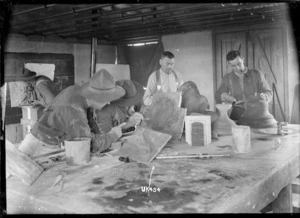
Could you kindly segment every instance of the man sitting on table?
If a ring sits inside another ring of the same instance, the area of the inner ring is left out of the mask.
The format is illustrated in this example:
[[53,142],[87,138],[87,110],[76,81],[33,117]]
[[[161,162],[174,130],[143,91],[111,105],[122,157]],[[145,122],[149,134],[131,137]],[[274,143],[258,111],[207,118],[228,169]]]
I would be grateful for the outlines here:
[[34,125],[31,131],[20,144],[19,149],[30,156],[34,156],[53,151],[59,150],[61,145],[64,140],[70,140],[76,138],[87,137],[91,138],[92,146],[92,152],[100,152],[105,150],[110,147],[112,142],[116,141],[122,134],[120,125],[111,129],[111,131],[105,134],[95,134],[91,132],[87,117],[87,109],[90,107],[100,109],[110,102],[119,98],[125,94],[125,90],[121,87],[115,84],[114,78],[110,73],[103,69],[94,74],[90,79],[90,81],[80,86],[76,85],[70,86],[60,92],[48,106],[45,112]]
[[248,69],[244,64],[244,58],[241,56],[240,51],[235,51],[233,50],[228,53],[226,57],[229,64],[233,70],[233,72],[226,74],[222,80],[221,84],[216,93],[215,97],[217,103],[225,102],[230,103],[234,103],[230,117],[233,120],[239,120],[241,116],[245,110],[243,101],[244,102],[247,100],[264,100],[270,102],[272,98],[273,94],[263,74],[259,70],[253,69]]
[[116,82],[116,84],[122,87],[125,91],[125,95],[121,98],[111,102],[109,105],[107,105],[100,110],[98,109],[90,108],[88,115],[90,125],[93,133],[97,134],[100,133],[105,133],[110,132],[112,128],[121,124],[127,121],[126,125],[122,126],[122,130],[136,125],[140,123],[143,118],[144,118],[142,114],[136,111],[141,107],[144,91],[143,86],[137,82],[132,80],[121,80]]

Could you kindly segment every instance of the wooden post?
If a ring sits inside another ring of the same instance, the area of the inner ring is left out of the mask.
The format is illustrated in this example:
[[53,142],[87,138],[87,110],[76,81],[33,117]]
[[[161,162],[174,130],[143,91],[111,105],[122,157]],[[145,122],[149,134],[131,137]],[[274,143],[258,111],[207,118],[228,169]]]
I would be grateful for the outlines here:
[[292,188],[291,184],[289,184],[281,190],[277,197],[273,202],[272,204],[273,206],[273,213],[291,213],[293,212],[292,203]]
[[95,62],[96,56],[97,42],[97,38],[92,38],[91,54],[91,68],[90,77],[92,77],[94,75],[95,71],[95,64],[96,66]]
[[115,65],[119,64],[118,63],[118,45],[116,45],[115,50],[115,54],[116,58],[115,59]]
[[3,86],[1,88],[1,99],[2,115],[2,131],[4,131],[5,121],[6,104],[7,86],[7,82],[5,82]]
[[14,175],[21,179],[24,182],[29,185],[33,184],[35,181],[40,175],[44,170],[43,167],[42,167],[30,158],[24,153],[20,151],[11,143],[7,140],[6,141],[6,146],[5,144],[6,152],[6,169],[7,175],[10,174]]
[[64,141],[65,145],[65,150],[66,154],[67,164],[72,165],[83,165],[89,162],[90,160],[90,145],[91,141],[90,138],[77,138],[75,139],[70,140],[66,140]]

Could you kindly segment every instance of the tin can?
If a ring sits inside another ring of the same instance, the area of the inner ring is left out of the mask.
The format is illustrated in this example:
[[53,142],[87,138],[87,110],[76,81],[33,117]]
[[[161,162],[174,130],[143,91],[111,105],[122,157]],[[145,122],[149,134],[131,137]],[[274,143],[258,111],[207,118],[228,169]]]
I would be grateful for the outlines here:
[[283,135],[283,122],[277,122],[277,135]]
[[282,124],[282,130],[284,135],[288,135],[288,127],[287,129],[288,125],[288,122],[282,122],[281,126]]

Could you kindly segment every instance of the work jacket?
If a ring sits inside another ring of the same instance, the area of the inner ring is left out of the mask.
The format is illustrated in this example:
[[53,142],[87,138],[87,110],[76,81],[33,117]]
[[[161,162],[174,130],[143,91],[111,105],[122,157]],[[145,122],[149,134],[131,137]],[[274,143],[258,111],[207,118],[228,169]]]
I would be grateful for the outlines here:
[[118,106],[119,105],[109,104],[111,105],[107,105],[100,110],[91,108],[88,109],[88,121],[91,128],[91,131],[96,134],[100,134],[107,133],[114,127],[124,122],[127,122],[129,116],[127,112],[124,107]]
[[49,145],[60,145],[62,141],[77,138],[87,137],[91,138],[92,143],[98,148],[93,151],[98,151],[100,152],[110,147],[111,143],[117,139],[116,133],[112,132],[105,134],[93,134],[88,123],[87,114],[88,105],[85,98],[78,94],[80,86],[74,85],[67,88],[60,92],[47,107],[44,114],[42,115],[34,126],[31,131],[32,134],[39,139]]
[[215,96],[217,104],[222,102],[221,98],[221,94],[224,93],[228,93],[232,95],[237,101],[243,100],[243,101],[247,100],[251,100],[251,97],[256,96],[260,93],[264,93],[266,96],[268,102],[270,102],[272,99],[273,94],[263,74],[259,71],[255,69],[247,69],[247,71],[244,75],[243,80],[244,87],[242,88],[245,90],[242,90],[239,80],[239,77],[233,72],[226,74],[223,79],[220,86],[217,91]]

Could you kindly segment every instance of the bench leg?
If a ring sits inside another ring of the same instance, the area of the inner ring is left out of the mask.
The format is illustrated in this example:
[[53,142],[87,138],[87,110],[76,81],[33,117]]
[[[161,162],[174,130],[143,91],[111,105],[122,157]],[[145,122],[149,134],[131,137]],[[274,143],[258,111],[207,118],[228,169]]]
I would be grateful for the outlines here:
[[277,197],[273,202],[272,204],[273,208],[273,213],[291,213],[293,212],[292,203],[292,188],[291,184],[289,184],[281,190]]

